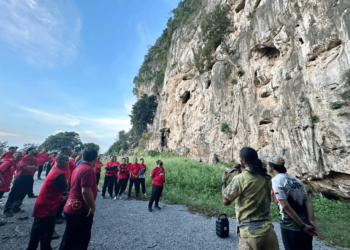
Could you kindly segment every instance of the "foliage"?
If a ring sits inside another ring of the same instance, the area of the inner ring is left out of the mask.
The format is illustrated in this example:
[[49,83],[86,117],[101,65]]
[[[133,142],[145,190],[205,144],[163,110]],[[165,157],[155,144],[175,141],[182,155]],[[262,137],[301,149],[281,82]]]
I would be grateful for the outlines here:
[[248,14],[247,19],[250,21],[252,21],[256,13],[256,9],[257,11],[256,7],[253,11]]
[[305,98],[304,97],[300,97],[300,102],[304,102]]
[[152,96],[148,97],[147,95],[143,95],[141,99],[136,102],[132,108],[132,111],[130,116],[131,118],[132,130],[132,134],[136,136],[138,138],[140,138],[142,134],[146,131],[147,127],[147,124],[149,124],[153,123],[153,121],[158,104],[157,104],[155,96]]
[[244,75],[245,73],[245,71],[243,69],[239,68],[236,72],[236,74],[240,77]]
[[343,107],[344,106],[348,106],[348,104],[347,103],[333,102],[332,104],[331,102],[330,108],[333,109],[339,109]]
[[182,119],[184,119],[185,113],[185,111],[182,115]]
[[5,151],[6,153],[6,149],[10,146],[8,146],[8,142],[6,141],[0,141],[0,155],[4,153]]
[[232,90],[231,92],[231,96],[234,96],[234,92]]
[[194,50],[194,54],[195,66],[201,73],[206,65],[206,70],[210,70],[214,64],[214,60],[211,56],[222,42],[224,37],[228,33],[231,23],[227,15],[231,9],[227,7],[222,8],[218,5],[213,12],[206,15],[204,17],[201,21],[201,36],[204,43],[204,48],[200,48],[196,54]]
[[55,135],[50,136],[41,144],[39,149],[45,148],[49,151],[53,150],[57,151],[61,150],[62,147],[67,146],[71,148],[76,152],[80,152],[84,149],[84,145],[81,141],[79,134],[75,132],[60,132]]
[[[139,70],[139,74],[134,80],[135,85],[142,83],[148,82],[155,79],[155,86],[161,86],[164,81],[165,72],[167,64],[167,55],[170,47],[170,43],[173,32],[183,24],[187,22],[198,10],[202,2],[201,0],[181,0],[178,5],[177,8],[172,11],[173,16],[168,19],[167,26],[163,31],[162,34],[157,40],[154,46],[150,47],[142,65]],[[159,68],[156,72],[152,72],[155,68]]]
[[88,148],[97,150],[98,153],[100,149],[100,146],[96,144],[91,142],[92,143],[84,143],[83,146],[84,149],[88,149]]
[[117,155],[122,149],[125,151],[129,149],[129,144],[131,140],[131,131],[130,131],[127,133],[123,130],[119,132],[118,137],[115,143],[110,147],[106,153],[106,154],[111,155]]
[[225,72],[225,76],[224,74],[225,80],[228,80],[232,72],[232,71],[231,67],[229,70],[228,68]]
[[292,119],[290,120],[294,125],[296,122],[296,114],[292,114]]
[[232,82],[230,83],[234,85],[237,84],[238,80],[235,78],[231,78],[230,82]]
[[226,133],[231,131],[229,125],[225,122],[226,123],[222,123],[221,126],[221,132],[222,132]]
[[147,142],[148,143],[150,139],[153,134],[152,132],[147,132],[149,133],[144,133],[139,141],[138,146],[135,150],[135,154],[144,154],[146,146]]
[[345,114],[341,112],[340,114],[339,112],[337,116],[339,117],[342,116],[346,115]]
[[312,116],[312,119],[314,123],[317,123],[319,121],[319,117],[317,116]]
[[150,150],[149,152],[148,150],[148,155],[152,157],[154,157],[158,155],[158,152],[155,150]]
[[176,62],[175,62],[171,65],[172,69],[176,67],[178,63]]

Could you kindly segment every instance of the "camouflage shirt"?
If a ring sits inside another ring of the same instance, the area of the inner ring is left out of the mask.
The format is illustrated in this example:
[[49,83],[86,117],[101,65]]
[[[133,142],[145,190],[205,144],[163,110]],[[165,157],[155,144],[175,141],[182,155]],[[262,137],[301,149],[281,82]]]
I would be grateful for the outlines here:
[[247,238],[265,236],[273,226],[269,215],[270,211],[271,195],[271,178],[267,176],[262,176],[258,174],[252,174],[247,168],[246,171],[235,177],[232,181],[226,188],[223,193],[226,198],[232,202],[236,199],[236,205],[237,231],[240,235],[240,237]]

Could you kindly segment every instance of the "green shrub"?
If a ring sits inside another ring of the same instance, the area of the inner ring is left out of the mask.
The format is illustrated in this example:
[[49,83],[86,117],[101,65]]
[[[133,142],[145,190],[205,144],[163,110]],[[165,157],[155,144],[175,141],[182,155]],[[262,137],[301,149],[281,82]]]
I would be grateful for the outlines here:
[[227,80],[228,80],[232,72],[232,69],[231,68],[226,70],[224,76],[226,81]]
[[339,109],[343,107],[344,106],[348,106],[348,103],[333,102],[332,104],[331,102],[330,108],[333,109]]
[[236,74],[240,77],[244,75],[245,73],[245,71],[243,69],[239,68],[236,72]]
[[184,119],[185,113],[185,111],[182,115],[182,119]]
[[256,13],[256,9],[253,10],[253,11],[248,14],[247,19],[250,21],[252,21]]
[[234,96],[234,92],[232,90],[231,92],[231,96]]
[[343,116],[346,114],[344,113],[340,112],[342,113],[338,113],[337,117],[338,115],[338,117]]
[[158,152],[155,150],[150,150],[149,152],[148,150],[148,155],[152,157],[154,157],[158,155]]
[[231,78],[230,82],[232,82],[230,83],[234,85],[237,84],[238,80],[235,78]]
[[319,121],[319,117],[317,116],[312,116],[312,119],[314,123],[320,122]]
[[305,98],[304,100],[304,97],[300,97],[300,102],[304,102]]
[[231,131],[229,125],[225,122],[226,123],[222,123],[221,126],[221,132],[222,132],[226,133]]

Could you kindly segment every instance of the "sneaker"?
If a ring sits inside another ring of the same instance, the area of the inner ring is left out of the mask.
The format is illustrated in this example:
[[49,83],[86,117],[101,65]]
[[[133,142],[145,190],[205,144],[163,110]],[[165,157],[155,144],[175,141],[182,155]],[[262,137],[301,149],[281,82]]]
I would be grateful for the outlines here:
[[55,224],[63,224],[64,220],[60,218],[55,220]]
[[161,210],[161,208],[157,205],[154,207],[159,210]]
[[3,215],[7,217],[13,217],[13,213],[10,211],[5,211],[7,212],[3,212]]
[[115,195],[114,200],[117,200],[117,196],[116,197]]
[[60,235],[55,231],[53,231],[52,236],[53,241],[55,239],[59,239],[60,237]]
[[151,207],[148,208],[149,212],[152,212],[153,211]]
[[142,194],[145,196],[143,197],[147,197],[147,194],[146,193]]

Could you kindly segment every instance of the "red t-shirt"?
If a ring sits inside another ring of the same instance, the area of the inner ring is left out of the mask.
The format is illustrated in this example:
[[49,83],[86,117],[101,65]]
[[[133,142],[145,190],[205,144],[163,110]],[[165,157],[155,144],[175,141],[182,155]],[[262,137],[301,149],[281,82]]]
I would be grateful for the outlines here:
[[[70,185],[71,182],[71,169],[76,167],[73,166],[73,164],[69,158],[69,163],[67,168],[62,169],[63,172],[65,173],[66,179]],[[52,160],[52,163],[51,163],[54,168],[55,168],[57,156]],[[75,162],[74,163],[75,165]]]
[[48,153],[43,153],[41,152],[37,154],[36,157],[38,166],[40,166],[44,165],[44,162],[45,164],[47,158],[49,157]]
[[153,184],[162,187],[164,186],[165,178],[165,171],[163,167],[161,168],[157,167],[153,169],[151,173],[151,177],[153,178],[152,183]]
[[22,159],[17,165],[16,176],[27,175],[31,175],[33,176],[36,171],[36,169],[34,168],[31,170],[24,169],[24,167],[29,166],[38,166],[36,158],[33,156],[25,155]]
[[76,164],[75,160],[70,158],[69,161],[69,163],[68,168],[70,173],[69,176],[68,182],[70,185],[71,181],[71,177],[73,172],[76,168],[77,167]]
[[[106,172],[105,176],[118,176],[118,167],[117,169],[111,170],[106,170]],[[120,166],[119,162],[107,162],[105,166],[105,168],[112,167]]]
[[52,164],[53,160],[55,157],[52,155],[51,154],[48,158],[48,163],[51,164]]
[[60,191],[55,183],[55,179],[61,174],[65,173],[64,169],[61,169],[54,166],[46,178],[35,203],[33,213],[33,217],[39,218],[43,218],[48,216],[52,216],[56,215],[58,207],[61,201],[62,191]]
[[1,158],[5,159],[3,160],[8,160],[12,159],[12,157],[15,152],[15,151],[11,152],[6,152],[1,155]]
[[130,170],[129,171],[129,166],[126,164],[121,164],[119,167],[119,179],[126,179],[128,174],[129,174]]
[[101,167],[97,167],[103,163],[101,161],[97,161],[94,166],[94,173],[100,173],[101,171]]
[[17,166],[17,162],[12,159],[8,160],[4,160],[4,161],[0,166],[0,173],[4,181],[0,187],[0,191],[2,192],[6,192],[10,191],[10,187],[13,177],[13,175],[15,171]]
[[79,166],[73,173],[71,181],[71,187],[68,199],[64,207],[64,211],[69,214],[80,214],[83,212],[89,212],[89,206],[85,202],[83,198],[82,192],[82,188],[91,188],[95,200],[97,195],[97,190],[96,177],[94,171],[93,166],[83,161]]
[[130,170],[132,174],[130,174],[130,178],[133,179],[139,179],[140,164],[138,163],[133,163],[132,165],[131,163]]

